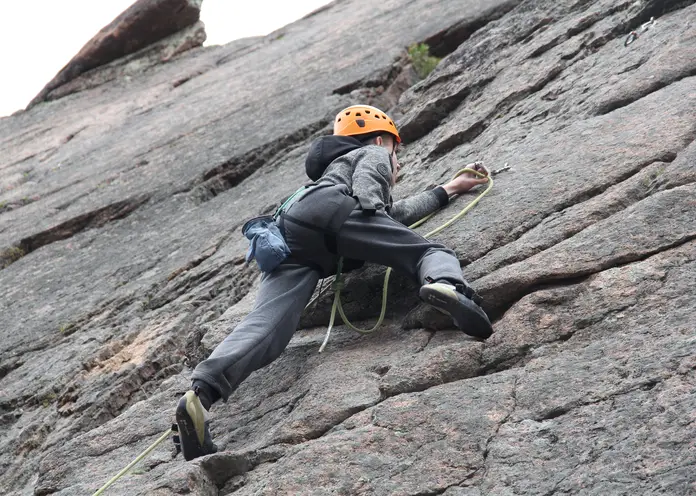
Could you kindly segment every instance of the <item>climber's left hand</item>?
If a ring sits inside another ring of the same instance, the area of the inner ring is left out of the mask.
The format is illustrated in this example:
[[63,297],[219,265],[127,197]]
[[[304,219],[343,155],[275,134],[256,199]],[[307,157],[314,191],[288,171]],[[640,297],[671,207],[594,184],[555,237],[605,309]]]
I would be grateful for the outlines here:
[[[474,187],[481,184],[486,184],[488,181],[488,177],[481,177],[469,172],[465,172],[452,180],[443,186],[445,190],[450,196],[467,192]],[[464,168],[469,168],[487,176],[488,176],[488,172],[480,163],[472,163],[474,164],[469,164]]]

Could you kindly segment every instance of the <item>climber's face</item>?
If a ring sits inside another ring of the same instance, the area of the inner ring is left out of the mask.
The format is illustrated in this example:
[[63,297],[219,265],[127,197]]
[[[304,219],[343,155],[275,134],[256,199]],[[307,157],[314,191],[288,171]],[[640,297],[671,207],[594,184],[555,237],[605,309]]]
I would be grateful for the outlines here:
[[390,154],[390,160],[392,168],[392,177],[391,184],[393,187],[396,183],[401,167],[397,156],[399,145],[393,137],[389,134],[385,134],[376,138],[375,142],[377,145],[382,146],[388,150]]

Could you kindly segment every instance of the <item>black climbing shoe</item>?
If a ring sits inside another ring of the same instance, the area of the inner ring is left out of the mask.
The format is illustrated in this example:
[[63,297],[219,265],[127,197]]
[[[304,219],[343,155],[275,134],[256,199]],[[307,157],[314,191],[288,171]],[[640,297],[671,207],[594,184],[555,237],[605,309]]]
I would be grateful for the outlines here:
[[480,297],[473,289],[466,285],[454,285],[442,282],[434,282],[422,286],[419,293],[421,299],[438,310],[452,317],[457,327],[467,334],[477,338],[486,339],[491,336],[493,330],[487,315],[480,305],[482,301]]
[[201,403],[196,391],[188,390],[180,399],[176,409],[176,422],[178,429],[180,444],[185,460],[189,461],[202,456],[217,452],[217,447],[213,442],[210,434],[208,413]]

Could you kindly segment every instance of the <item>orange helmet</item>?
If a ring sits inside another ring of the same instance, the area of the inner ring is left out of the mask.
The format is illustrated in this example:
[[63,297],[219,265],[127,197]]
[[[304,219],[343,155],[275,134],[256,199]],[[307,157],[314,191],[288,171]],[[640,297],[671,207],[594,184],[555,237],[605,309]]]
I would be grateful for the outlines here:
[[353,136],[382,131],[392,134],[395,138],[397,143],[401,143],[401,139],[394,123],[385,113],[374,107],[367,105],[354,105],[344,109],[337,114],[334,123],[334,135],[345,136]]

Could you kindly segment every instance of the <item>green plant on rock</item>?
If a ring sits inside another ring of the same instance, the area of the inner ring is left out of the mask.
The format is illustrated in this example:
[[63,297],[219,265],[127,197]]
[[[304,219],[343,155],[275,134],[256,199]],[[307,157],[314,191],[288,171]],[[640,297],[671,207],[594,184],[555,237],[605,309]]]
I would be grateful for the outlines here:
[[666,167],[663,166],[654,171],[650,173],[648,177],[644,177],[641,181],[642,185],[648,190],[648,193],[652,193],[656,188],[658,188],[661,182],[660,177],[666,172]]
[[2,251],[0,251],[0,268],[3,269],[7,267],[21,258],[26,255],[25,250],[17,246],[13,246]]
[[71,334],[75,327],[74,324],[66,323],[65,324],[61,324],[59,328],[59,332],[64,335],[68,335]]
[[415,43],[408,48],[408,54],[414,68],[419,77],[423,79],[429,75],[435,68],[441,59],[430,55],[429,46],[423,43]]
[[141,466],[131,470],[130,473],[132,475],[142,475],[148,473],[150,470],[150,468]]
[[43,407],[46,408],[48,407],[55,402],[57,398],[57,394],[53,393],[55,392],[51,392],[49,393],[48,393],[40,400]]

